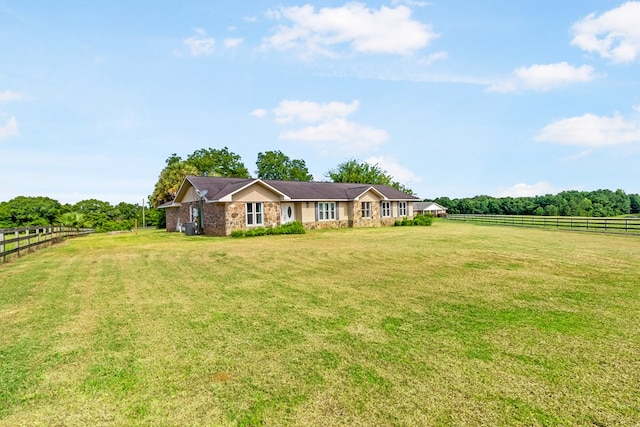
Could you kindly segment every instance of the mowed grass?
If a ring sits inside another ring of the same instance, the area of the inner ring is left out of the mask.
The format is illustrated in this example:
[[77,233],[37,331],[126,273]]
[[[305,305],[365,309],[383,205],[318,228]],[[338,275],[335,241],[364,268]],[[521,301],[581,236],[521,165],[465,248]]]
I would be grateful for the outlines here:
[[189,236],[158,231],[76,238],[0,266],[0,426],[96,425],[211,426],[289,425],[412,426],[501,425],[631,426],[640,424],[640,238],[438,222],[431,227],[401,227],[315,231],[302,235],[238,239]]

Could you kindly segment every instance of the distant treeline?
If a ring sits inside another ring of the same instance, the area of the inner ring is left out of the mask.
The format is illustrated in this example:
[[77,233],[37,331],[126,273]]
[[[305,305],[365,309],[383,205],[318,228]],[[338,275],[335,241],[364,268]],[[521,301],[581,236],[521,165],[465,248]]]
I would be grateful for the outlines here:
[[[20,196],[6,202],[0,202],[0,228],[9,228],[42,225],[59,225],[94,229],[98,232],[125,230],[133,229],[136,219],[139,227],[143,226],[143,210],[141,205],[122,202],[114,206],[107,202],[94,199],[84,200],[72,205],[68,204],[62,204],[55,200],[47,197],[30,197]],[[148,226],[164,226],[164,214],[156,209],[149,208],[144,206],[144,223]]]
[[565,191],[555,195],[548,194],[543,196],[525,197],[509,197],[497,198],[483,195],[470,198],[451,199],[447,197],[435,198],[435,202],[447,208],[449,214],[482,214],[560,216],[607,217],[640,213],[640,196],[636,194],[627,194],[621,189],[614,191],[602,189],[590,192],[582,191]]

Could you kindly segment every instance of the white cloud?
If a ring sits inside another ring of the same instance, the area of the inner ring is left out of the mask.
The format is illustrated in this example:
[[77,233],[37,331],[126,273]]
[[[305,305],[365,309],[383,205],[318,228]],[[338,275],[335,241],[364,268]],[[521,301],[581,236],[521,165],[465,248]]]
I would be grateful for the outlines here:
[[404,4],[414,7],[422,7],[426,6],[431,5],[431,3],[423,1],[413,0],[392,0],[391,4],[393,5]]
[[628,120],[616,113],[613,117],[605,117],[587,113],[581,116],[558,120],[544,127],[535,138],[538,141],[553,142],[562,144],[582,146],[591,148],[620,145],[634,143],[640,143],[640,120]]
[[547,91],[569,85],[575,83],[582,83],[590,81],[597,78],[593,67],[586,65],[577,68],[565,62],[550,64],[543,65],[537,64],[527,67],[521,67],[513,71],[513,75],[505,80],[495,83],[489,87],[488,91],[505,92],[517,92],[525,90]]
[[14,92],[10,90],[7,90],[0,92],[0,102],[4,102],[19,101],[25,100],[27,98],[26,95],[22,94],[23,93]]
[[[291,128],[283,131],[279,134],[279,139],[315,144],[324,154],[337,154],[360,155],[369,153],[388,140],[388,134],[384,130],[347,120],[348,116],[357,111],[360,105],[359,101],[355,100],[350,103],[338,102],[319,103],[310,101],[284,100],[277,105],[272,111],[276,124],[287,125]],[[264,117],[268,111],[261,109],[253,110],[252,115],[258,117]]]
[[281,124],[291,122],[296,120],[308,123],[311,123],[346,117],[356,111],[359,107],[359,101],[355,100],[350,104],[339,102],[319,103],[306,101],[284,100],[273,110],[276,117],[276,122]]
[[273,35],[264,39],[263,48],[270,48],[282,50],[300,48],[305,56],[322,55],[332,57],[338,56],[341,51],[376,54],[394,54],[407,55],[427,47],[430,42],[439,36],[429,26],[411,18],[411,9],[405,6],[398,6],[394,8],[383,6],[378,10],[370,9],[364,3],[350,2],[341,7],[333,8],[322,8],[316,11],[313,5],[285,7],[269,11],[266,15],[272,19],[289,21],[291,25],[281,25],[276,28]]
[[243,39],[241,38],[228,38],[224,40],[224,46],[227,48],[234,48],[240,45],[243,41]]
[[407,185],[411,183],[417,183],[422,182],[422,178],[398,163],[394,157],[384,156],[373,156],[366,159],[365,162],[371,165],[377,165],[388,174],[392,176],[394,180],[403,184]]
[[17,121],[15,117],[11,117],[6,120],[4,125],[0,129],[0,140],[7,139],[11,137],[18,136],[20,133],[18,127]]
[[265,109],[256,109],[251,112],[250,115],[256,117],[261,118],[265,117],[268,113],[269,112]]
[[374,150],[388,139],[388,135],[386,131],[372,127],[358,124],[347,120],[343,118],[335,118],[315,126],[311,126],[297,130],[285,131],[280,134],[280,139],[304,142],[318,143],[322,149],[328,152],[333,152],[337,151],[347,154],[360,154],[369,152]]
[[213,53],[215,44],[215,39],[213,38],[207,37],[206,31],[199,29],[194,29],[197,35],[192,37],[187,38],[182,41],[188,47],[190,55],[195,56],[211,55]]
[[519,183],[509,188],[501,189],[496,197],[530,197],[548,194],[555,194],[561,191],[555,188],[548,183],[543,181],[541,181],[535,184],[529,185],[525,183]]
[[574,37],[570,43],[588,52],[597,52],[601,57],[609,59],[616,63],[625,63],[632,62],[640,56],[640,2],[634,1],[629,1],[598,16],[594,12],[573,25]]

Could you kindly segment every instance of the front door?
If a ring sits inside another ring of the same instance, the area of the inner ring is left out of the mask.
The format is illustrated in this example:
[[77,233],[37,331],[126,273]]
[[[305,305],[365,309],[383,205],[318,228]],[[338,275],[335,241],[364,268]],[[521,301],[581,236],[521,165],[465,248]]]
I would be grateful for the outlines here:
[[295,213],[294,204],[292,203],[282,203],[281,206],[281,224],[285,224],[290,222],[295,221]]

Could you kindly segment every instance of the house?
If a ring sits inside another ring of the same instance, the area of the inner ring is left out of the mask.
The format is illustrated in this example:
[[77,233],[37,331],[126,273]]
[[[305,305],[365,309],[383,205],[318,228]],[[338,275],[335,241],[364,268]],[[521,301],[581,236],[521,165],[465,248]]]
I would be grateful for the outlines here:
[[414,213],[417,215],[423,215],[429,213],[436,217],[443,217],[447,216],[447,208],[444,207],[434,202],[415,202],[414,205]]
[[173,201],[159,206],[165,209],[167,231],[193,231],[209,235],[225,236],[236,230],[246,230],[253,227],[271,227],[298,220],[306,229],[361,227],[373,227],[393,225],[396,220],[413,217],[413,204],[418,198],[384,185],[354,184],[322,182],[305,182],[198,176],[186,176]]

